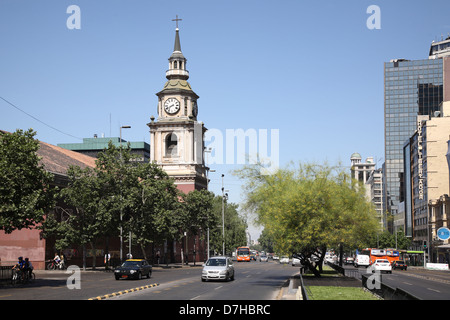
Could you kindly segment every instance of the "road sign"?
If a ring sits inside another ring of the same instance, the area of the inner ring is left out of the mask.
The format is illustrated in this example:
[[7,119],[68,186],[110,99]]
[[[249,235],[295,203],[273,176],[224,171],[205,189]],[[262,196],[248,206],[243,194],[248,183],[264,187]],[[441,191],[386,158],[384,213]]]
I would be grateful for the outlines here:
[[437,235],[440,240],[448,240],[450,237],[450,229],[449,229],[446,227],[442,227],[437,230]]

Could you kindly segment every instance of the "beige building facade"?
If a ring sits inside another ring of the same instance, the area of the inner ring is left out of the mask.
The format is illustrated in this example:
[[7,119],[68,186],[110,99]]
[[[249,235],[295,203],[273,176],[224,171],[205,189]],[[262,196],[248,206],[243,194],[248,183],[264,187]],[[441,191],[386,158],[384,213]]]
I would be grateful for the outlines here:
[[[450,100],[442,103],[440,111],[430,118],[419,116],[417,123],[417,130],[411,138],[405,147],[405,168],[406,203],[410,203],[410,208],[405,210],[407,219],[411,219],[412,227],[412,237],[414,249],[425,249],[429,254],[429,261],[436,261],[445,257],[446,252],[442,249],[440,254],[438,247],[448,244],[448,240],[444,241],[438,239],[437,232],[439,228],[448,224],[448,209],[446,203],[450,192],[449,179],[449,167],[447,162],[448,144],[450,133]],[[410,201],[408,202],[408,194],[410,194]]]

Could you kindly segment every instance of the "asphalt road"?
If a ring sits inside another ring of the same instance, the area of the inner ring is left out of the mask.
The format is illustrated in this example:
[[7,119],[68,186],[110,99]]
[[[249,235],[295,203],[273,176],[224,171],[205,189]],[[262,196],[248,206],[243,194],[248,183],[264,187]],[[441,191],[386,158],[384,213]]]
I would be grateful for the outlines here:
[[[222,281],[213,281],[201,282],[201,268],[193,269],[188,273],[183,270],[174,270],[171,272],[172,276],[172,280],[168,281],[161,281],[159,286],[150,290],[143,290],[111,298],[111,299],[124,300],[235,300],[276,300],[282,286],[293,274],[298,273],[299,269],[290,265],[283,265],[276,262],[252,262],[248,263],[234,263],[235,269],[235,280],[226,282]],[[155,281],[157,277],[155,274]]]
[[[235,263],[236,275],[234,281],[224,282],[202,282],[200,278],[202,266],[165,269],[166,268],[154,268],[151,279],[133,280],[115,280],[113,272],[95,271],[81,271],[79,281],[80,288],[70,289],[66,283],[71,274],[63,271],[36,271],[36,280],[32,283],[14,286],[8,285],[0,287],[0,301],[17,300],[86,300],[99,297],[105,300],[147,300],[188,301],[267,300],[279,300],[280,289],[290,277],[298,272],[299,268],[272,262],[253,262],[249,263]],[[382,282],[394,288],[398,287],[424,300],[450,300],[450,271],[436,271],[410,268],[406,271],[400,270],[394,270],[392,274],[382,274]],[[356,269],[352,266],[346,266],[346,270],[362,273],[366,272],[365,268]],[[114,297],[110,295],[117,292],[124,293]]]
[[[74,286],[75,282],[70,282],[68,287],[68,278],[73,275],[64,271],[36,271],[36,280],[32,283],[13,286],[0,286],[0,300],[87,300],[93,298],[108,296],[108,300],[222,300],[275,300],[280,291],[281,286],[286,283],[290,276],[298,272],[299,268],[272,262],[252,262],[248,263],[235,263],[236,276],[234,281],[224,282],[201,282],[201,266],[177,268],[154,268],[151,279],[133,280],[115,280],[113,272],[97,271],[81,271],[78,283],[80,288],[69,289]],[[111,297],[111,294],[121,292],[121,296]],[[144,289],[135,290],[135,289],[144,287]]]

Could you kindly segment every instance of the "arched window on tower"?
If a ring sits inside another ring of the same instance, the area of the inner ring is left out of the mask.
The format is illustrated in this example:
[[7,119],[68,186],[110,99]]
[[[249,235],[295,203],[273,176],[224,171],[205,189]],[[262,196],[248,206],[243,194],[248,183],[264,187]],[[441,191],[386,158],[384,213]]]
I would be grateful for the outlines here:
[[178,152],[177,147],[178,143],[178,139],[176,134],[174,133],[172,133],[167,135],[165,140],[166,150],[166,157],[176,157]]

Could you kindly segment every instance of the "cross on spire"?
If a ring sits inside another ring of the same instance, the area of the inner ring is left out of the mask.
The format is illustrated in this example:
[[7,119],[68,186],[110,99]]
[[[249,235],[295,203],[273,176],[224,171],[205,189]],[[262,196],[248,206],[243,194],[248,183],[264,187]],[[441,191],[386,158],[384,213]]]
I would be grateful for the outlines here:
[[178,15],[176,15],[176,19],[172,19],[172,21],[176,21],[176,29],[178,29],[178,21],[182,21],[182,19],[180,19],[179,20]]

